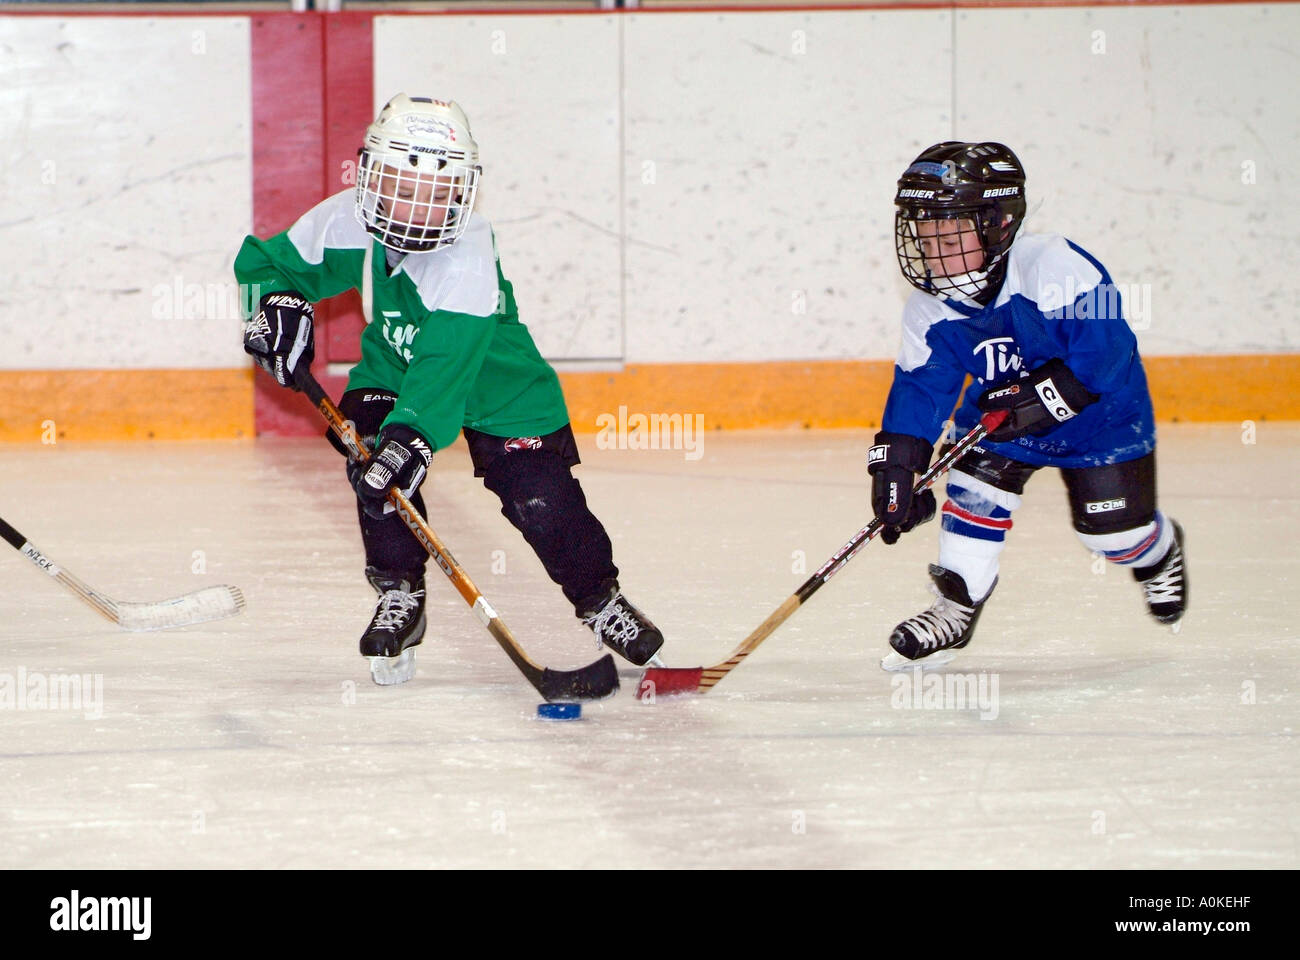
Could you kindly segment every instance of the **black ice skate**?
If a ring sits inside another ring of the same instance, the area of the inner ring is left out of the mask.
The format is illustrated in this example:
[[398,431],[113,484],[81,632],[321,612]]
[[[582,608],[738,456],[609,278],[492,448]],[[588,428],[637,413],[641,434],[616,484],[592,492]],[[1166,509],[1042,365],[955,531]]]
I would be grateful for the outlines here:
[[370,660],[372,680],[379,685],[398,684],[411,679],[415,672],[415,647],[422,642],[426,627],[424,582],[422,578],[416,583],[386,574],[372,567],[366,567],[366,577],[380,596],[374,616],[360,641],[360,653]]
[[611,596],[600,610],[582,615],[583,622],[594,632],[601,642],[635,665],[644,666],[663,645],[664,639],[658,628],[620,593],[611,590]]
[[949,662],[953,657],[952,652],[969,644],[984,603],[992,590],[978,603],[972,601],[962,576],[932,563],[929,569],[938,598],[929,609],[899,624],[890,635],[889,642],[896,654],[884,657],[881,665],[887,670],[896,670],[911,666],[914,661],[924,660],[927,667]]
[[1180,525],[1171,519],[1175,537],[1166,555],[1159,563],[1146,567],[1133,569],[1133,575],[1143,588],[1148,609],[1154,618],[1163,623],[1176,623],[1183,615],[1187,606],[1188,588],[1183,549],[1184,534]]

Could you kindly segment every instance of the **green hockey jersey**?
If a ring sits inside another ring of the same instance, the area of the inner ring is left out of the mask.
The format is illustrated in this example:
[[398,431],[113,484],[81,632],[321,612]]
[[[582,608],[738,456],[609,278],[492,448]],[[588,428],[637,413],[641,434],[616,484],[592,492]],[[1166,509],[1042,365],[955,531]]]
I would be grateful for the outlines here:
[[371,313],[361,339],[361,361],[351,370],[347,389],[378,388],[397,394],[397,403],[386,421],[412,426],[438,449],[451,445],[462,426],[501,437],[542,435],[562,428],[569,420],[557,375],[538,352],[526,327],[519,322],[512,286],[501,273],[493,232],[487,220],[474,213],[465,234],[453,245],[432,252],[409,253],[389,271],[384,249],[354,216],[354,192],[347,189],[318,204],[288,230],[265,240],[247,236],[233,266],[239,284],[259,287],[259,295],[294,289],[313,302],[353,289],[361,290],[369,260]]

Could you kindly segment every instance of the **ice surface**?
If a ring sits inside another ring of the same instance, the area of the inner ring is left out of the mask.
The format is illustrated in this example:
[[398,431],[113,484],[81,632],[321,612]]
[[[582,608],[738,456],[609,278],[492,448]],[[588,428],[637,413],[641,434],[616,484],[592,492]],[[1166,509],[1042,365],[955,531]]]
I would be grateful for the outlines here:
[[[632,668],[618,697],[585,707],[581,722],[553,724],[536,719],[537,697],[436,569],[429,576],[430,628],[413,682],[378,688],[355,645],[373,607],[341,459],[319,441],[9,448],[2,514],[63,566],[117,599],[152,600],[219,583],[240,585],[249,601],[243,616],[165,633],[132,635],[106,622],[8,550],[0,667],[5,743],[0,750],[0,867],[464,867],[468,866],[1299,867],[1300,785],[1296,746],[1298,512],[1293,467],[1300,425],[1260,423],[1254,445],[1233,424],[1161,427],[1160,504],[1186,526],[1192,609],[1178,634],[1151,621],[1127,572],[1098,572],[1071,532],[1060,477],[1044,471],[1031,482],[1005,554],[1001,581],[970,647],[947,669],[998,680],[997,710],[907,709],[879,662],[893,624],[929,604],[925,564],[933,559],[938,525],[925,526],[893,547],[874,542],[708,696],[637,702]],[[718,662],[868,519],[864,432],[709,433],[698,461],[678,451],[597,450],[586,436],[578,476],[613,538],[626,594],[666,631],[665,663],[684,667]],[[594,660],[599,652],[457,447],[438,455],[425,490],[433,525],[535,659],[565,669]],[[44,710],[14,687],[73,673],[102,677],[102,703]]]

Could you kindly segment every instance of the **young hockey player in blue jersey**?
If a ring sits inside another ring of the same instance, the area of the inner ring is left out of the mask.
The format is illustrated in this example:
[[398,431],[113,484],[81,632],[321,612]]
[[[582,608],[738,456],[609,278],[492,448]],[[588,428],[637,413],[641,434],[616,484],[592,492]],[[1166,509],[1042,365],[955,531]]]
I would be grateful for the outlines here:
[[976,622],[997,581],[999,559],[1026,481],[1040,467],[1060,468],[1068,493],[1075,531],[1085,547],[1132,571],[1156,620],[1174,624],[1186,611],[1187,591],[1182,528],[1156,508],[1154,419],[1144,369],[1111,278],[1092,256],[1060,235],[1016,235],[1026,210],[1024,169],[1015,154],[1001,143],[944,142],[923,151],[901,176],[896,196],[896,250],[902,273],[916,289],[904,309],[902,345],[881,424],[868,457],[873,506],[886,544],[934,516],[937,504],[931,491],[912,496],[914,481],[929,465],[934,445],[969,373],[973,380],[953,418],[958,437],[973,429],[984,411],[1009,409],[1005,423],[958,461],[948,476],[937,564],[928,568],[938,597],[930,609],[896,625],[886,667],[908,666],[911,661],[944,662],[971,640]]

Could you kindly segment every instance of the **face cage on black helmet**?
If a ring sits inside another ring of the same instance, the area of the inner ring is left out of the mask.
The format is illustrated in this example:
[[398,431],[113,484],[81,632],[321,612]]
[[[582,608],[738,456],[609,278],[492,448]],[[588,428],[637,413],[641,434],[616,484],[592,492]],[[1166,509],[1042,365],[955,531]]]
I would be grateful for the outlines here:
[[[1012,219],[1003,226],[1001,212],[997,207],[928,209],[897,205],[896,210],[896,252],[901,272],[911,285],[926,293],[986,304],[1000,286],[1006,267],[1006,255],[1019,224],[1019,219]],[[978,237],[981,263],[974,269],[966,269],[962,254],[941,254],[936,258],[947,270],[942,273],[934,271],[924,255],[920,241],[919,224],[926,222],[960,222],[973,225],[940,235],[949,236],[974,233]]]
[[[398,158],[374,155],[363,150],[360,154],[356,192],[357,214],[369,232],[385,246],[403,252],[424,252],[451,245],[466,231],[474,202],[481,168],[456,164],[444,165],[436,174],[403,169]],[[425,220],[424,224],[394,220],[385,210],[397,202],[414,207],[412,221]],[[395,194],[402,187],[411,187],[417,193],[421,185],[431,185],[433,192],[428,202],[399,197]],[[428,224],[435,211],[445,210],[441,225],[433,226]],[[450,187],[446,200],[436,201],[437,188],[443,185]]]

